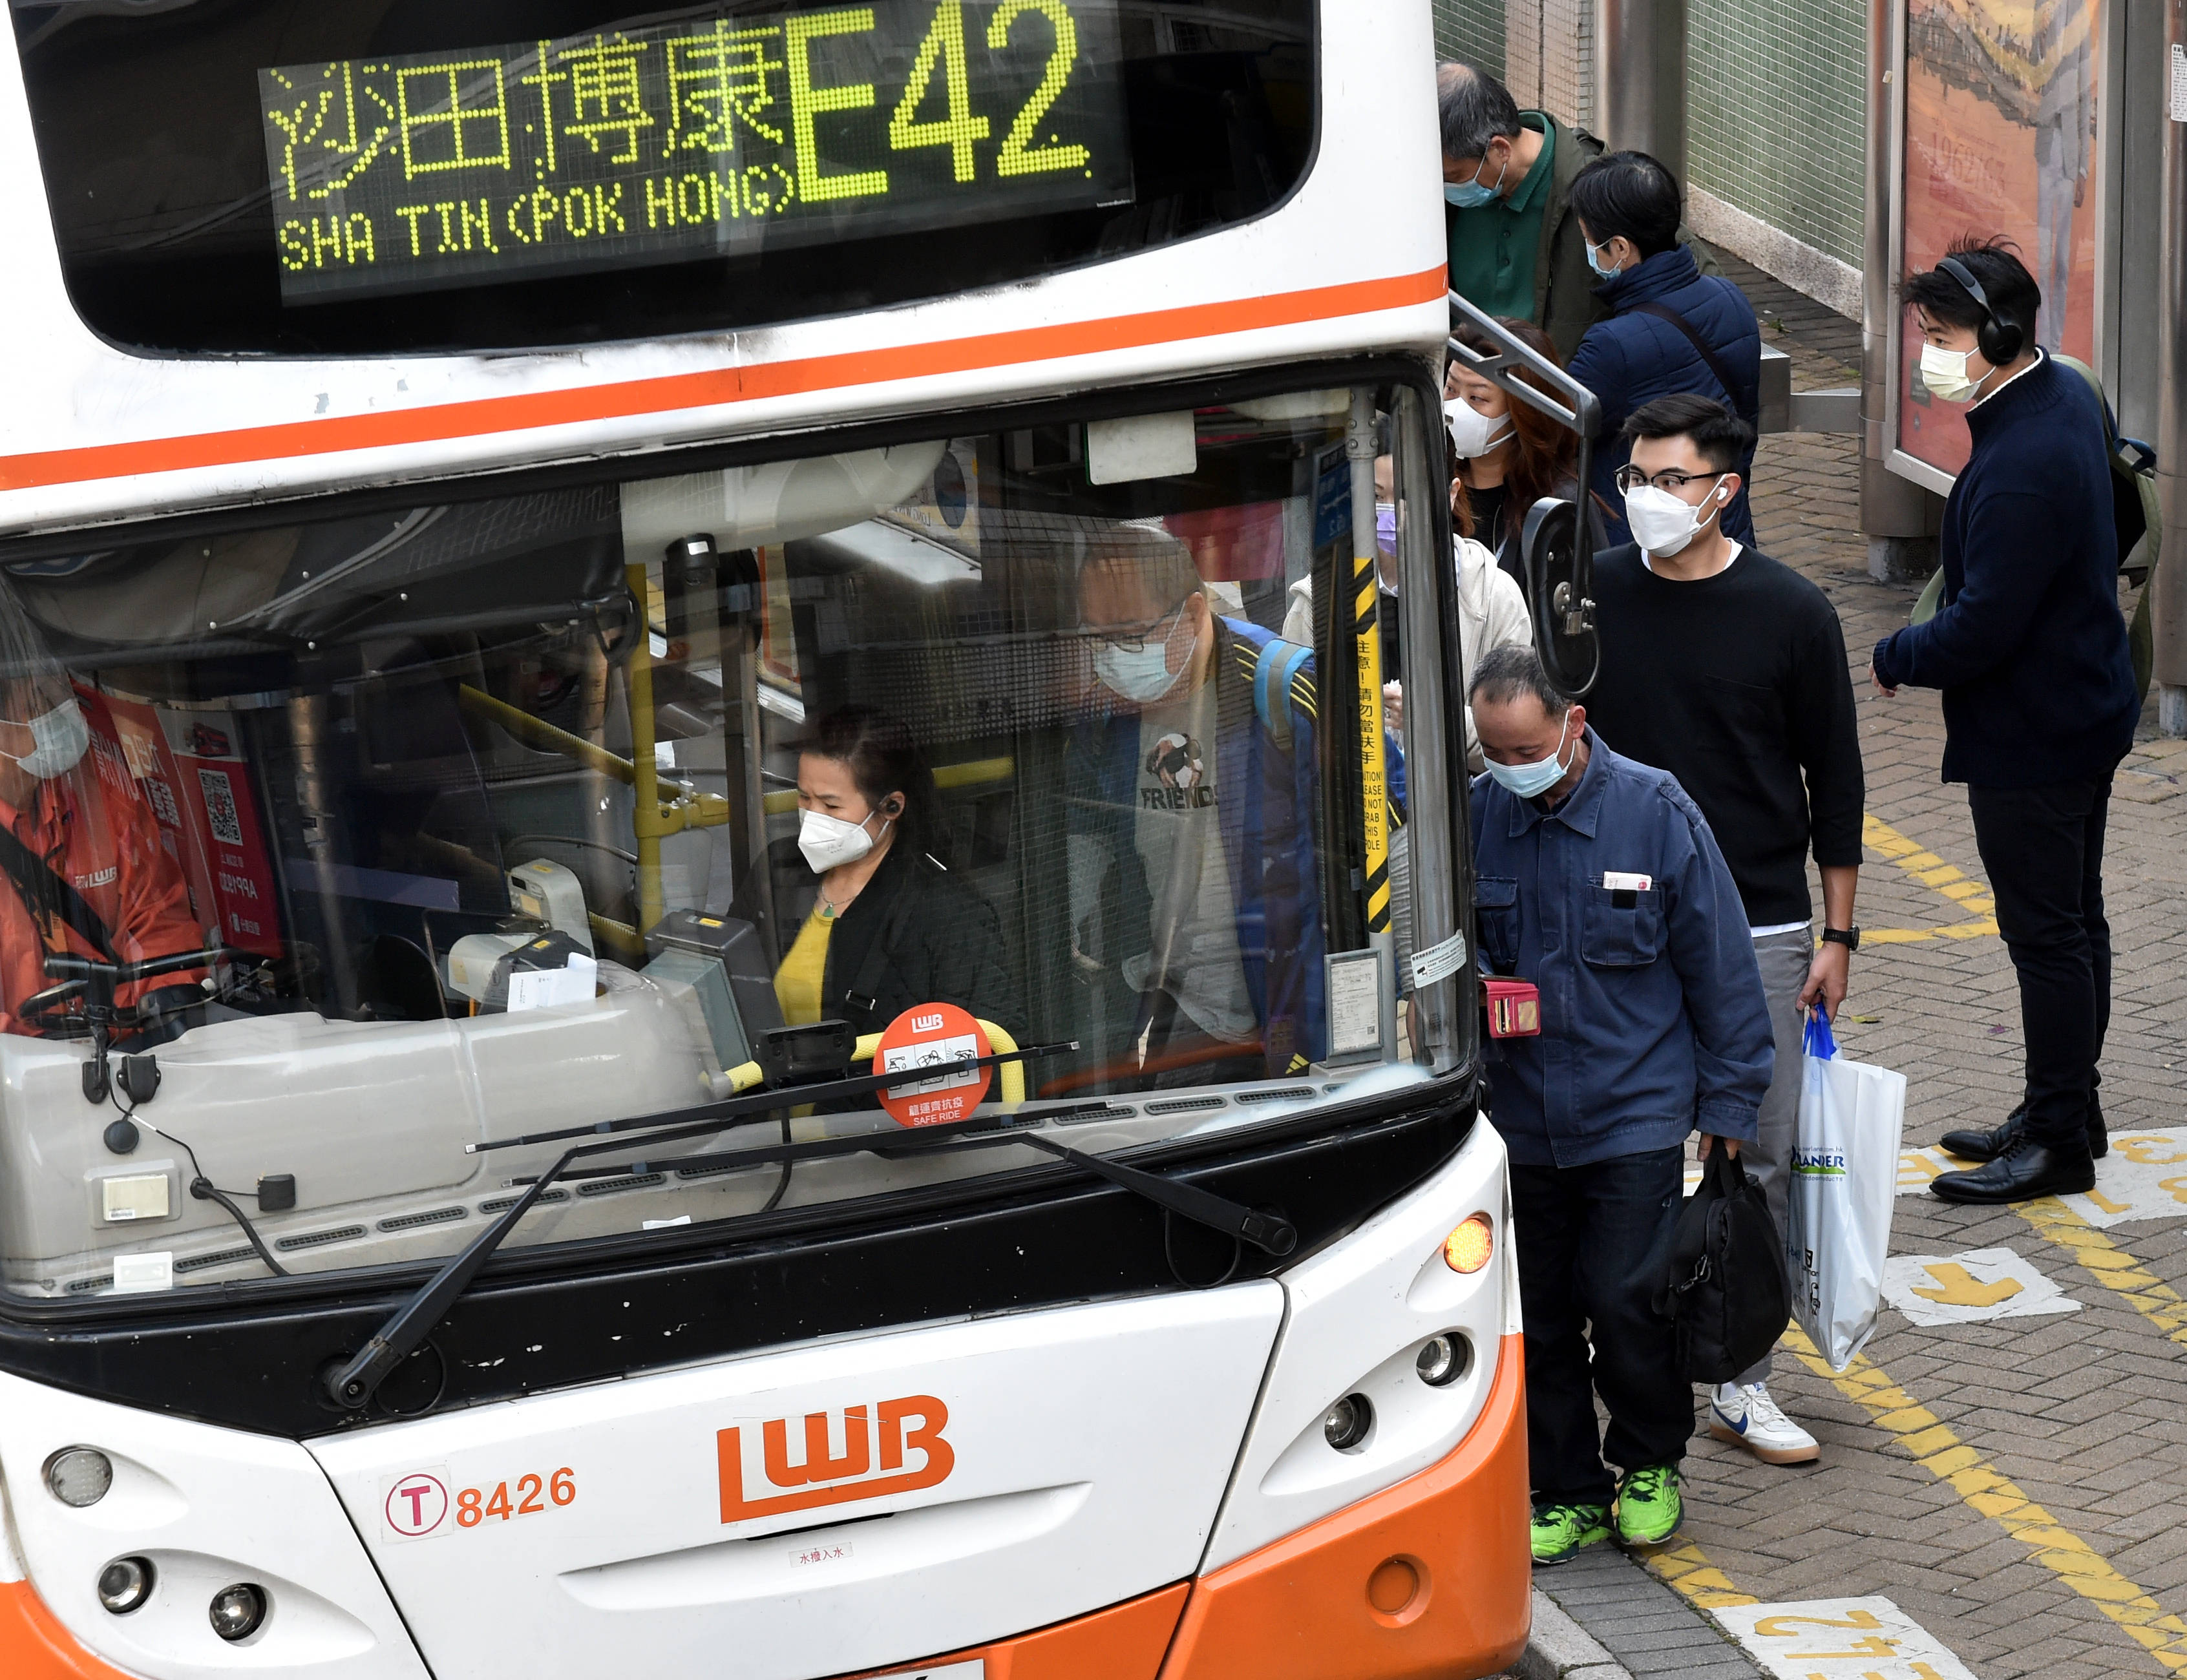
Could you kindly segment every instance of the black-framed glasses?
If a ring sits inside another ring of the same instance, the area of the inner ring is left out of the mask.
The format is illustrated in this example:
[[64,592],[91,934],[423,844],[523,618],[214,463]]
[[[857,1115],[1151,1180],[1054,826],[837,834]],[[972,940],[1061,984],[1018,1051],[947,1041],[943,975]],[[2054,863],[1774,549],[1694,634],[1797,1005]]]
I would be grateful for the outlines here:
[[1719,473],[1691,474],[1677,470],[1664,470],[1650,476],[1629,464],[1618,469],[1613,482],[1620,493],[1628,493],[1645,484],[1678,496],[1691,483],[1702,480],[1719,479],[1725,475]]
[[1139,652],[1151,641],[1167,642],[1167,632],[1164,628],[1181,612],[1186,603],[1182,599],[1174,606],[1154,620],[1121,625],[1086,625],[1082,627],[1089,634],[1127,652]]

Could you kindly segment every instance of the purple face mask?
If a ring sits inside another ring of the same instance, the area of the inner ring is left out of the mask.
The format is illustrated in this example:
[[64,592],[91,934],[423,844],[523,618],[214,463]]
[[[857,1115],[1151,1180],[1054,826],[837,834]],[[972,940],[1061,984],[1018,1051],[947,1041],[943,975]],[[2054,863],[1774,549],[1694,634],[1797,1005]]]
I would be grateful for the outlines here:
[[1377,545],[1381,554],[1395,559],[1397,553],[1396,511],[1394,504],[1380,503],[1377,505],[1376,520]]

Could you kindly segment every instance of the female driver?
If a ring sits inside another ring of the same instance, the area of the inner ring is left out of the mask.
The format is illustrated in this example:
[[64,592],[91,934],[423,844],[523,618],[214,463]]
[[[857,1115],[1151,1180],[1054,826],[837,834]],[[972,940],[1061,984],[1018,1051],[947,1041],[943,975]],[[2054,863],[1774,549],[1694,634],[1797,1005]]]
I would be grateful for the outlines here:
[[807,891],[781,907],[784,919],[802,918],[779,967],[774,985],[787,1025],[843,1019],[860,1034],[880,1029],[916,1003],[948,1001],[1009,1029],[1018,1017],[994,909],[976,891],[951,874],[930,854],[940,843],[933,779],[908,729],[900,720],[868,706],[847,705],[828,714],[801,747],[798,764],[799,849],[811,873]]

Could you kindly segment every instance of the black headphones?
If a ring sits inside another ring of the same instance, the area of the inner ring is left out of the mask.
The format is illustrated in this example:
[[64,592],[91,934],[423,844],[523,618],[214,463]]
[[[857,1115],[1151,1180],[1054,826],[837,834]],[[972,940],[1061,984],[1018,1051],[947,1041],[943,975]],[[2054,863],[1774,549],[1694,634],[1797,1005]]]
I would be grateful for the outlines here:
[[2017,323],[1999,317],[1994,312],[1980,282],[1959,260],[1948,256],[1938,260],[1937,269],[1951,276],[1970,295],[1984,316],[1977,331],[1977,347],[1982,357],[1994,368],[2004,368],[2021,355],[2026,339],[2025,329]]

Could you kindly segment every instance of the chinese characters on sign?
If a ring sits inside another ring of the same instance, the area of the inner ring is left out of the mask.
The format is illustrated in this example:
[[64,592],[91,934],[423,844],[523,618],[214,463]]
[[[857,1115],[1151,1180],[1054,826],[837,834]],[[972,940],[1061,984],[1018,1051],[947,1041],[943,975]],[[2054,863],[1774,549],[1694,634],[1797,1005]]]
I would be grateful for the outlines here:
[[1133,193],[1111,0],[907,0],[902,3],[697,19],[449,53],[284,66],[259,71],[263,130],[284,301],[491,281],[520,273],[753,254],[767,244],[809,243],[1129,202]]

